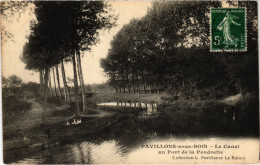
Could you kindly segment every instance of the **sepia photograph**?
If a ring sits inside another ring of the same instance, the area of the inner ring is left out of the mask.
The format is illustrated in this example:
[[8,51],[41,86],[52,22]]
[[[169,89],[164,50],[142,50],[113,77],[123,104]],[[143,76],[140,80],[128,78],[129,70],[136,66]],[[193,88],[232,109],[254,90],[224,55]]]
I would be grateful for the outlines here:
[[1,19],[1,36],[2,138],[3,164],[238,164],[259,163],[259,92],[258,35],[258,4],[256,0],[238,1],[207,1],[178,0],[174,1],[0,1]]

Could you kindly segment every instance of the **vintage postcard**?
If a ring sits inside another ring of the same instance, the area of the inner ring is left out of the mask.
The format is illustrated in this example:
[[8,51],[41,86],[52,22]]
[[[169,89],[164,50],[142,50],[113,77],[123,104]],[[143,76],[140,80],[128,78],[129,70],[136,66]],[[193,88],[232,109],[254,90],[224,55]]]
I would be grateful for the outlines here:
[[1,1],[1,72],[2,94],[2,133],[3,163],[8,164],[259,164],[259,87],[258,54],[258,1],[180,1]]

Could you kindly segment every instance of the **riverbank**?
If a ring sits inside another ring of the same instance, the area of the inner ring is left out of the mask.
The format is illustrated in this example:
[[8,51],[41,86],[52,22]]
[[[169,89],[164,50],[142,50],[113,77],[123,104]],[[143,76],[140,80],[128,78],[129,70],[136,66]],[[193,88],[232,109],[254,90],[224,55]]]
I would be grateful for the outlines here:
[[[171,95],[163,93],[161,94],[145,94],[111,93],[99,93],[94,95],[94,97],[89,99],[98,103],[103,102],[118,102],[133,103],[137,102],[152,103],[157,103],[157,109],[164,112],[160,115],[159,115],[156,122],[150,121],[150,119],[145,120],[143,125],[150,131],[155,129],[161,131],[161,134],[168,134],[170,129],[176,134],[183,135],[188,134],[194,136],[208,136],[211,134],[215,134],[225,136],[235,135],[238,136],[258,136],[258,129],[259,103],[258,96],[248,93],[242,95],[241,93],[217,99],[205,99],[201,100],[197,98],[192,98],[188,99],[184,97],[174,97]],[[208,128],[214,129],[212,133]],[[186,131],[193,126],[196,126],[188,131]],[[103,98],[101,99],[95,99],[97,98]]]
[[[110,132],[113,127],[118,123],[122,121],[126,118],[130,119],[132,115],[136,114],[142,109],[134,108],[126,108],[117,111],[110,109],[102,108],[93,110],[94,111],[98,111],[96,114],[90,115],[81,114],[80,118],[76,118],[81,120],[81,124],[72,124],[75,118],[71,117],[66,119],[62,117],[62,121],[57,119],[52,122],[45,122],[45,125],[41,124],[36,124],[29,128],[25,129],[21,129],[22,134],[17,134],[13,130],[7,129],[4,133],[4,155],[5,163],[11,163],[5,161],[10,161],[12,162],[23,157],[23,156],[27,156],[41,150],[49,149],[57,145],[63,145],[68,143],[72,143],[88,139],[94,139],[103,138],[106,136],[99,133],[103,133]],[[24,139],[25,135],[29,141],[28,145]],[[48,107],[52,107],[55,105],[48,105]],[[17,138],[13,139],[7,137],[15,137]]]
[[2,116],[3,121],[3,125],[6,125],[12,122],[13,121],[19,120],[18,116],[22,116],[24,114],[31,108],[32,104],[29,102],[22,99],[19,99],[15,97],[3,97],[2,100],[2,112],[3,118]]
[[217,99],[206,99],[190,98],[188,99],[184,97],[173,95],[167,93],[155,94],[149,94],[127,93],[105,92],[101,92],[99,93],[94,93],[90,98],[89,96],[88,101],[95,104],[102,103],[116,102],[125,103],[131,102],[133,103],[137,102],[150,103],[156,103],[159,105],[170,105],[184,107],[198,107],[209,106],[213,104],[225,104],[235,106],[251,99],[255,96],[250,96],[252,95],[248,94],[243,97],[241,93],[234,95],[221,98]]
[[94,103],[114,102],[137,102],[158,103],[164,103],[166,99],[171,97],[170,95],[165,93],[157,94],[147,94],[129,93],[125,93],[107,92],[101,92],[99,93],[94,93],[88,100]]
[[[41,103],[34,100],[23,100],[26,104],[30,104],[30,108],[29,106],[24,113],[16,113],[16,115],[15,119],[6,118],[11,121],[3,125],[3,142],[4,150],[9,150],[15,148],[24,147],[28,145],[28,140],[33,143],[38,141],[45,138],[43,137],[45,136],[37,135],[38,131],[36,132],[32,132],[32,130],[36,127],[38,127],[43,124],[42,116],[43,114],[43,109]],[[52,124],[69,119],[73,117],[74,117],[74,112],[71,112],[70,107],[66,105],[64,105],[57,107],[53,105],[49,104],[47,105],[46,118],[45,123],[50,124]]]
[[[230,97],[220,100],[206,100],[194,102],[190,100],[177,99],[169,104],[165,100],[166,94],[154,94],[148,98],[143,94],[123,94],[119,95],[116,93],[111,94],[107,93],[101,94],[95,94],[87,100],[95,103],[116,101],[129,102],[150,102],[158,103],[154,115],[150,115],[143,117],[139,115],[143,113],[147,114],[148,110],[134,107],[114,106],[94,106],[90,108],[93,114],[87,114],[81,113],[81,117],[77,118],[73,116],[69,118],[59,116],[67,113],[67,111],[73,113],[76,111],[72,108],[66,109],[66,105],[57,105],[48,104],[49,119],[44,126],[40,122],[32,127],[21,130],[22,134],[16,139],[9,139],[20,131],[17,131],[4,128],[4,143],[5,146],[9,141],[11,146],[15,146],[22,143],[20,148],[4,148],[5,160],[13,162],[17,159],[17,155],[23,156],[24,153],[28,155],[40,150],[45,150],[55,146],[84,141],[99,141],[115,139],[125,139],[131,144],[153,137],[169,137],[173,136],[186,137],[233,136],[245,136],[254,137],[258,135],[256,126],[258,110],[255,106],[256,100],[250,102],[242,108],[240,95]],[[81,119],[81,123],[76,125],[71,123],[75,120]],[[26,145],[23,137],[30,139],[30,144]],[[37,111],[39,115],[42,113],[40,103]],[[236,102],[235,106],[229,106],[230,103]],[[16,144],[15,140],[20,142]],[[56,117],[52,116],[56,113]],[[128,140],[129,136],[132,137]]]

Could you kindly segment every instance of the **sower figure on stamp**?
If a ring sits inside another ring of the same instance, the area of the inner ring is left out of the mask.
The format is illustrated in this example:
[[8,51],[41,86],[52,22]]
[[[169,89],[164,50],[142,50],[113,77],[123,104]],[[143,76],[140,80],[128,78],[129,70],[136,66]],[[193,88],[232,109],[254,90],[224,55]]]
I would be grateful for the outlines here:
[[240,26],[241,24],[234,21],[234,19],[236,19],[239,17],[229,14],[231,13],[227,12],[226,15],[222,21],[218,26],[217,29],[221,31],[223,31],[223,35],[224,39],[223,44],[225,44],[225,47],[228,48],[230,44],[231,45],[235,45],[236,48],[238,46],[237,42],[238,44],[239,39],[232,35],[231,32],[231,24],[236,24],[234,25]]

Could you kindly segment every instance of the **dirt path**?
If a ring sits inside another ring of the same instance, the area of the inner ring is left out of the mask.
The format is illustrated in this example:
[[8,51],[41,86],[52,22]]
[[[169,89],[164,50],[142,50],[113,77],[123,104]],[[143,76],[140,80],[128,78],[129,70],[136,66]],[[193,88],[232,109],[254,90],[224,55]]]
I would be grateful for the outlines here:
[[[41,144],[46,141],[46,136],[42,130],[38,130],[40,131],[32,133],[31,130],[32,128],[40,126],[43,122],[42,117],[43,113],[43,109],[42,105],[34,100],[25,100],[30,103],[31,103],[31,107],[30,110],[26,111],[22,114],[21,113],[16,116],[15,120],[9,121],[8,124],[4,125],[3,128],[4,136],[6,136],[9,138],[5,138],[3,142],[4,144],[4,150],[7,150],[21,146],[24,146],[24,137],[30,137],[31,144],[33,144],[32,146],[36,144]],[[54,106],[50,104],[48,104],[46,112],[46,118],[45,123],[50,124],[58,123],[59,122],[68,120],[74,117],[75,115],[73,112],[65,110],[70,107],[67,105],[63,105],[59,107]]]
[[[19,114],[19,118],[18,116],[15,121],[9,122],[10,123],[3,127],[4,131],[13,130],[18,130],[29,129],[36,126],[40,125],[43,121],[42,120],[43,110],[42,105],[34,100],[26,100],[31,103],[32,103],[31,109],[27,111],[23,114]],[[47,114],[46,122],[49,124],[55,123],[58,122],[69,119],[74,117],[74,115],[72,112],[68,111],[67,112],[72,114],[68,116],[51,116],[51,113],[55,111],[66,111],[63,109],[67,109],[69,107],[68,105],[64,105],[60,107],[58,107],[48,104],[48,107],[46,112]]]
[[[27,111],[23,114],[19,114],[19,117],[16,118],[16,120],[11,122],[3,127],[4,131],[8,131],[21,130],[29,129],[40,125],[42,122],[43,108],[41,104],[42,102],[37,101],[33,100],[26,100],[32,104],[31,109]],[[72,112],[65,109],[69,108],[69,105],[63,105],[58,107],[54,105],[50,104],[47,104],[47,108],[46,113],[47,114],[46,123],[51,124],[71,119],[76,115]],[[100,118],[110,116],[114,113],[95,109],[87,108],[93,111],[97,112],[97,114],[90,115],[86,114],[82,114],[79,116],[83,117],[87,117]],[[54,112],[59,112],[57,111],[62,111],[67,113],[71,115],[68,116],[52,116],[53,111]]]
[[[5,136],[3,143],[5,156],[5,160],[16,159],[16,155],[27,155],[31,154],[47,146],[54,146],[58,144],[54,143],[49,137],[48,133],[40,126],[43,122],[42,118],[43,112],[42,102],[33,100],[26,100],[32,104],[30,109],[22,114],[18,114],[15,121],[9,121],[9,123],[3,126],[4,135]],[[67,120],[72,120],[75,116],[74,112],[66,110],[70,107],[68,105],[56,106],[51,104],[47,104],[46,117],[45,123],[50,124],[50,125],[64,121],[64,126]],[[86,115],[82,114],[81,116],[83,117],[100,118],[112,115],[113,113],[95,109],[89,109],[98,113],[97,114],[91,115]],[[23,139],[29,139],[29,144]]]

